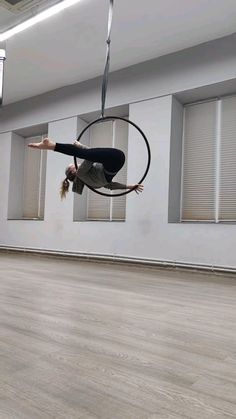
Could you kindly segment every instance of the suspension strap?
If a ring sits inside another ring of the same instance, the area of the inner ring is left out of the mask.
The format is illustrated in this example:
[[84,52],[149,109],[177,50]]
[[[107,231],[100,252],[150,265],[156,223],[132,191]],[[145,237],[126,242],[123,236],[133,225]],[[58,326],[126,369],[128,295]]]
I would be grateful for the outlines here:
[[110,65],[110,54],[111,36],[111,32],[113,13],[113,8],[114,0],[110,0],[109,14],[108,19],[108,33],[106,42],[107,44],[106,56],[106,60],[104,72],[102,85],[101,108],[101,117],[104,117],[105,105],[106,101],[106,97],[108,82],[109,71]]

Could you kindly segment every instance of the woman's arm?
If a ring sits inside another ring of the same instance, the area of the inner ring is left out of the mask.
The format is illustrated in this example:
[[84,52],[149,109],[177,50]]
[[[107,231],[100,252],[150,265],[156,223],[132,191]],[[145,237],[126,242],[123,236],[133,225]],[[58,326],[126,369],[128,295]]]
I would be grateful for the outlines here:
[[130,185],[126,185],[121,183],[115,182],[111,182],[104,186],[104,187],[111,190],[120,189],[129,189],[133,190],[138,194],[142,192],[143,190],[143,185],[138,184]]

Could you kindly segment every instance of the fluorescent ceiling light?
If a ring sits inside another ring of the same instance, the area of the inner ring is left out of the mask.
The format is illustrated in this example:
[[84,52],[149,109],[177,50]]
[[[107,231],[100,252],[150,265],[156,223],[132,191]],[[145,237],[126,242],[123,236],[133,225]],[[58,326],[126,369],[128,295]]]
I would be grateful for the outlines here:
[[9,38],[22,31],[48,18],[77,3],[82,0],[65,0],[53,6],[33,17],[18,25],[13,28],[8,30],[0,35],[0,42],[4,41]]

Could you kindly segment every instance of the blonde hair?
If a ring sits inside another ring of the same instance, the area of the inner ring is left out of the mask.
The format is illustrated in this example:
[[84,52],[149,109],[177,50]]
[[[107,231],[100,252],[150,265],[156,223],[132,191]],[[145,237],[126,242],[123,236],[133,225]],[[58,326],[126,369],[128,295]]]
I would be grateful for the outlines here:
[[74,165],[70,165],[66,167],[65,173],[66,177],[61,184],[60,192],[61,200],[65,199],[68,192],[69,192],[69,188],[70,184],[69,181],[73,182],[75,178],[75,174],[73,173],[71,173],[71,167]]
[[61,200],[65,199],[68,192],[69,192],[69,188],[70,184],[68,178],[66,177],[61,184],[60,192]]

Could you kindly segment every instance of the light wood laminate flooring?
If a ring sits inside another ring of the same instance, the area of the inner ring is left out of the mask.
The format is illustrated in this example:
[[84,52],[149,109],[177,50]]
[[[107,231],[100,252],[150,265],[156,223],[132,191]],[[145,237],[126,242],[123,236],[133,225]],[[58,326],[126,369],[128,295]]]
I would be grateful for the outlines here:
[[0,419],[189,419],[236,419],[236,278],[222,275],[218,276],[187,272],[151,269],[32,256],[0,253]]

